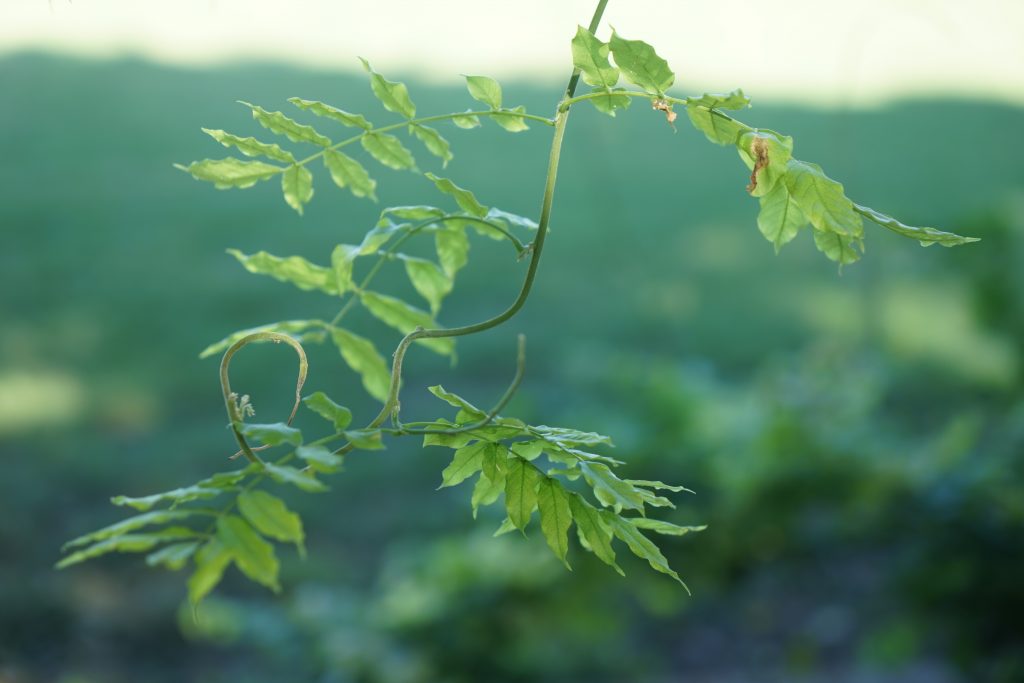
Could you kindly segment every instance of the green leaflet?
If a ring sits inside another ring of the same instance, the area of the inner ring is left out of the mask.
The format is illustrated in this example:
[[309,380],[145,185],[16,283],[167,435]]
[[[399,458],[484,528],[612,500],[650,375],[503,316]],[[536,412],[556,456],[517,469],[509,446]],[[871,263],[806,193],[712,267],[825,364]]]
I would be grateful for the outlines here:
[[706,525],[694,526],[680,526],[664,521],[639,517],[641,518],[632,518],[628,521],[639,529],[644,529],[665,535],[682,536],[692,532],[697,532],[704,531],[707,527]]
[[213,590],[220,581],[226,568],[231,560],[231,554],[216,536],[202,546],[195,555],[195,569],[188,581],[188,591],[189,601],[195,609],[207,594]]
[[162,542],[192,538],[198,535],[195,531],[184,527],[171,527],[154,533],[138,534],[124,534],[102,540],[81,550],[75,552],[59,561],[55,566],[56,569],[62,569],[111,552],[140,552],[145,551]]
[[465,189],[458,186],[448,179],[440,177],[428,172],[423,175],[432,181],[438,190],[453,197],[460,208],[470,214],[482,218],[488,214],[488,208],[482,205],[471,191]]
[[[477,438],[467,432],[457,433],[458,434],[429,433],[424,435],[423,444],[424,447],[433,446],[438,446],[456,449],[463,447]],[[455,425],[443,422],[435,422],[431,426],[436,427],[441,430],[451,429],[457,427]]]
[[544,452],[545,443],[541,440],[532,440],[530,441],[522,441],[512,444],[510,450],[519,457],[525,460],[530,461],[534,460]]
[[344,432],[345,438],[356,448],[363,450],[379,450],[384,449],[381,430],[377,429],[371,429],[367,430],[349,430]]
[[718,109],[739,109],[749,106],[749,99],[739,89],[727,94],[706,94],[699,98],[688,98],[686,104],[688,117],[695,128],[703,132],[711,142],[722,145],[730,145],[736,143],[741,133],[753,129],[718,111]]
[[432,394],[454,407],[460,408],[460,415],[465,413],[468,418],[467,422],[476,422],[485,419],[487,415],[486,412],[480,409],[461,397],[444,389],[440,384],[427,388]]
[[601,560],[616,570],[619,574],[624,576],[624,572],[616,562],[616,556],[611,544],[612,540],[612,535],[602,520],[600,512],[576,493],[569,493],[568,498],[571,511],[577,526],[582,545],[592,552]]
[[294,543],[299,551],[300,555],[304,555],[304,532],[300,517],[288,509],[284,502],[278,498],[262,490],[255,490],[242,492],[237,499],[238,509],[247,521],[261,534],[280,541]]
[[472,129],[480,126],[481,124],[479,117],[469,112],[472,110],[467,110],[467,113],[455,116],[451,120],[457,127],[465,129]]
[[487,105],[490,109],[495,110],[501,109],[502,101],[502,92],[500,84],[492,78],[484,76],[465,76],[468,91],[473,98]]
[[577,32],[571,43],[571,49],[574,66],[580,70],[582,79],[589,85],[604,89],[609,89],[617,84],[619,77],[619,70],[609,63],[609,45],[599,40],[588,30],[582,26],[578,26]]
[[339,292],[342,293],[352,289],[354,284],[352,278],[354,263],[355,259],[360,255],[360,246],[352,245],[338,244],[332,252],[331,261],[331,266],[334,274],[336,286]]
[[221,494],[224,489],[216,488],[207,488],[200,485],[194,485],[175,489],[165,492],[142,497],[128,497],[123,495],[111,497],[111,503],[117,506],[127,506],[141,511],[145,511],[160,503],[172,501],[175,505],[196,500],[210,499]]
[[737,144],[737,151],[748,168],[752,170],[751,181],[746,190],[753,196],[760,197],[771,191],[779,180],[787,173],[787,165],[792,155],[793,141],[791,137],[783,136],[772,131],[755,129],[741,135]]
[[302,445],[303,439],[301,431],[282,423],[271,423],[267,424],[244,424],[240,426],[240,431],[245,437],[258,440],[263,444],[271,447],[283,444],[298,446]]
[[289,466],[267,463],[263,465],[265,470],[275,481],[293,485],[307,492],[323,492],[329,489],[312,475]]
[[946,247],[950,247],[979,241],[980,238],[966,237],[928,227],[915,227],[906,225],[896,219],[867,207],[854,204],[854,210],[858,213],[879,225],[905,237],[917,240],[921,245],[926,247],[936,243]]
[[617,515],[623,509],[643,510],[644,501],[642,495],[631,485],[617,477],[606,465],[595,462],[581,462],[579,466],[587,483],[591,486],[597,499],[606,507],[611,507]]
[[401,226],[395,226],[393,219],[397,219],[407,221],[425,221],[429,219],[440,218],[444,216],[446,212],[441,209],[436,207],[419,205],[420,206],[402,206],[385,208],[381,213],[380,217],[377,224],[378,228],[387,228],[394,230]]
[[440,309],[443,299],[451,292],[454,282],[447,273],[439,266],[431,261],[405,255],[398,255],[404,263],[408,278],[418,293],[429,303],[432,315],[436,315]]
[[283,167],[278,166],[259,161],[245,161],[231,157],[223,159],[215,160],[207,159],[191,163],[190,166],[174,165],[179,169],[190,173],[195,179],[214,183],[215,188],[220,189],[238,188],[242,189],[250,187],[283,171]]
[[330,146],[332,141],[318,132],[311,126],[298,123],[280,112],[268,112],[261,107],[245,102],[240,102],[252,110],[253,118],[263,126],[272,132],[285,136],[294,142],[304,142],[324,147]]
[[361,376],[362,382],[366,392],[378,400],[383,401],[387,398],[390,382],[390,372],[386,362],[371,341],[342,328],[334,328],[331,332],[332,339],[349,367]]
[[494,448],[493,444],[483,441],[479,441],[456,450],[452,462],[442,471],[442,483],[438,489],[458,485],[474,474],[482,469],[484,450]]
[[632,102],[632,97],[620,93],[622,89],[604,89],[594,88],[591,93],[602,93],[598,96],[594,97],[589,100],[598,111],[602,112],[614,117],[617,109],[625,109],[629,107]]
[[863,236],[863,224],[860,215],[854,211],[852,202],[846,197],[841,184],[827,177],[817,164],[790,159],[787,165],[787,172],[783,179],[793,199],[816,230],[858,239]]
[[601,511],[602,518],[616,537],[623,541],[636,556],[646,560],[653,569],[671,576],[677,581],[689,592],[688,588],[675,571],[671,569],[665,557],[654,543],[640,532],[631,520],[624,519],[607,511]]
[[176,543],[167,546],[148,555],[145,560],[147,565],[152,567],[161,566],[167,569],[174,571],[181,569],[194,554],[199,547],[199,541],[194,541],[190,542]]
[[336,185],[342,188],[348,188],[355,197],[366,197],[377,202],[375,191],[376,181],[369,174],[362,164],[348,156],[335,150],[325,150],[323,158],[324,163]]
[[282,321],[238,331],[221,340],[206,347],[198,356],[202,359],[221,352],[225,350],[241,339],[252,334],[260,332],[271,332],[288,333],[303,338],[298,334],[313,328],[321,328],[326,326],[326,322],[319,320],[293,320],[291,321]]
[[382,133],[365,133],[360,140],[364,149],[380,163],[390,168],[398,170],[414,169],[416,165],[415,160],[410,150],[404,147],[399,139],[393,135]]
[[315,445],[305,445],[296,449],[296,455],[303,460],[313,469],[318,472],[331,473],[339,471],[343,465],[344,459],[323,446]]
[[434,232],[435,246],[439,261],[444,272],[450,278],[454,278],[455,274],[465,266],[468,261],[468,255],[470,247],[469,241],[464,228],[460,227],[451,228],[446,227]]
[[683,486],[671,485],[666,484],[660,481],[644,480],[626,479],[625,481],[630,484],[637,487],[643,487],[658,490],[666,490],[678,493],[681,492],[693,493],[695,492]]
[[294,164],[296,160],[293,155],[276,144],[272,143],[265,143],[257,140],[253,137],[242,138],[218,129],[212,129],[202,128],[201,130],[226,147],[237,149],[245,155],[251,157],[263,156],[277,161]]
[[532,433],[543,437],[546,441],[569,447],[604,445],[613,446],[611,438],[607,436],[592,432],[584,432],[579,430],[545,426],[547,425],[538,425],[530,428]]
[[511,109],[503,109],[493,114],[491,118],[500,126],[509,132],[521,132],[529,129],[525,119],[522,115],[526,113],[525,107],[520,105]]
[[737,89],[725,94],[705,94],[700,97],[695,97],[687,98],[687,105],[698,105],[705,108],[712,109],[741,110],[750,106],[750,99],[743,93],[742,89]]
[[538,223],[530,218],[511,213],[497,208],[492,207],[487,211],[486,220],[510,224],[511,226],[533,231],[537,230],[539,227]]
[[798,231],[808,223],[807,219],[794,200],[784,182],[775,184],[772,190],[760,197],[760,212],[757,219],[758,227],[763,236],[774,245],[776,253],[786,244],[796,237]]
[[616,63],[628,80],[651,94],[662,96],[674,84],[674,75],[665,60],[659,57],[652,46],[640,40],[625,40],[613,31],[609,46]]
[[831,232],[825,232],[814,230],[814,241],[817,248],[831,260],[843,265],[854,263],[860,259],[860,254],[857,249],[863,250],[863,244],[861,239]]
[[134,516],[95,531],[76,538],[64,544],[62,550],[68,549],[119,536],[143,527],[186,519],[195,514],[196,510],[158,510]]
[[282,176],[282,191],[286,202],[302,216],[303,208],[312,198],[314,193],[313,186],[313,178],[311,173],[306,167],[295,164],[286,169]]
[[303,403],[311,410],[332,423],[337,431],[343,430],[351,423],[352,417],[351,411],[347,408],[336,403],[322,392],[316,392],[303,398]]
[[230,249],[226,251],[233,256],[251,273],[268,275],[279,281],[289,283],[303,290],[318,290],[331,295],[340,294],[334,273],[331,269],[315,265],[300,256],[280,257],[261,251],[251,255],[247,255],[236,249]]
[[305,100],[297,97],[291,97],[288,101],[297,107],[305,111],[308,111],[318,116],[332,119],[348,127],[355,127],[367,130],[372,129],[372,124],[362,115],[350,113],[318,101]]
[[389,81],[384,78],[372,68],[367,60],[360,58],[364,68],[370,75],[371,88],[374,94],[387,110],[398,114],[406,118],[411,119],[415,117],[416,108],[409,95],[407,88],[403,83]]
[[443,160],[443,167],[446,167],[448,162],[453,159],[448,141],[435,129],[420,124],[410,125],[413,134],[421,141],[430,153]]
[[541,529],[549,546],[557,557],[564,563],[567,568],[571,568],[567,560],[568,544],[568,531],[572,523],[572,515],[567,493],[559,482],[551,478],[544,476],[540,480],[537,490],[537,503],[540,516]]
[[512,456],[507,459],[505,494],[506,498],[506,508],[510,519],[515,528],[524,530],[528,524],[533,511],[537,505],[537,490],[542,474],[530,463],[517,456]]
[[272,545],[263,539],[245,520],[235,515],[225,515],[217,519],[217,538],[236,565],[247,577],[269,588],[278,593],[280,589],[278,578],[279,565]]
[[495,503],[504,492],[505,488],[505,477],[503,472],[498,471],[493,479],[485,473],[482,472],[475,485],[471,498],[472,512],[475,520],[479,506],[485,506]]
[[[436,321],[426,312],[413,307],[397,298],[370,291],[362,291],[360,295],[361,302],[370,313],[386,324],[396,329],[403,334],[407,334],[418,327],[432,329],[437,327]],[[451,356],[454,352],[455,344],[454,339],[448,338],[435,338],[433,339],[418,339],[417,342],[441,355]]]

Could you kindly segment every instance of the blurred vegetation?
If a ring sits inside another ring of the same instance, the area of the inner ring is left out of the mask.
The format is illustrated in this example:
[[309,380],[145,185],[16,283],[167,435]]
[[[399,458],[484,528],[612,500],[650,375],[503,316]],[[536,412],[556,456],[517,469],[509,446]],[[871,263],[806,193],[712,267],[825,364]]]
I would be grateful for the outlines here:
[[[231,448],[213,362],[196,360],[199,349],[233,330],[283,318],[331,315],[331,300],[246,274],[223,251],[230,247],[324,258],[336,242],[354,240],[373,223],[378,208],[323,185],[301,220],[274,191],[217,192],[172,169],[172,163],[219,154],[199,126],[256,131],[237,99],[273,104],[295,94],[362,111],[375,106],[362,78],[257,65],[188,72],[135,61],[95,62],[23,54],[0,60],[0,273],[0,682],[271,681],[989,681],[1024,681],[1024,311],[1020,298],[1024,243],[1024,110],[967,101],[906,102],[871,111],[817,111],[756,103],[747,120],[794,135],[800,156],[817,160],[855,196],[911,222],[983,237],[982,243],[955,250],[921,249],[879,229],[868,236],[868,258],[839,275],[802,239],[777,256],[759,234],[736,158],[639,106],[613,120],[581,109],[569,129],[551,238],[531,304],[508,325],[462,343],[456,369],[424,353],[411,358],[403,416],[434,399],[413,389],[438,382],[485,405],[501,392],[513,368],[514,332],[528,334],[528,374],[509,414],[610,432],[636,476],[682,482],[696,490],[669,519],[710,525],[708,532],[663,544],[695,595],[626,561],[626,581],[579,552],[569,575],[532,538],[489,538],[500,519],[471,520],[463,489],[434,491],[445,456],[403,441],[352,461],[327,495],[289,500],[307,518],[310,558],[286,560],[283,598],[231,581],[196,621],[183,609],[184,581],[117,558],[58,574],[51,569],[62,540],[118,518],[109,495],[149,493],[221,469]],[[542,186],[548,132],[511,136],[482,130],[450,133],[457,152],[448,174],[490,204],[533,216]],[[447,325],[482,318],[512,300],[521,270],[500,247],[476,241],[474,259],[447,307]],[[268,418],[288,412],[291,358],[257,348],[238,360],[238,380]],[[327,348],[313,348],[310,389],[344,397],[355,380]],[[434,200],[432,188],[412,177],[386,171],[379,191],[383,205]],[[508,85],[509,97],[540,113],[553,106],[558,87]],[[442,110],[462,90],[411,84],[421,111]]]

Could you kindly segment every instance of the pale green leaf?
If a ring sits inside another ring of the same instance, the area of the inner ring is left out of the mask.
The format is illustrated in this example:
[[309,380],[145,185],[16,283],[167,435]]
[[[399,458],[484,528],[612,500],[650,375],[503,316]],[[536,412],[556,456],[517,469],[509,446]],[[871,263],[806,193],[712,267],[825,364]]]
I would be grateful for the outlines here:
[[685,487],[676,485],[669,485],[660,481],[644,480],[626,479],[625,481],[630,484],[639,487],[643,487],[658,490],[666,490],[678,493],[681,492],[694,493],[693,491]]
[[760,197],[760,212],[757,219],[758,227],[763,236],[774,245],[776,252],[784,245],[796,237],[800,229],[808,224],[806,217],[792,198],[785,183],[776,183],[771,191]]
[[583,81],[589,85],[605,89],[615,86],[619,78],[619,70],[609,63],[609,45],[599,40],[588,30],[582,26],[578,26],[577,32],[571,43],[571,49],[574,66],[580,70]]
[[404,147],[399,139],[393,135],[382,133],[366,133],[361,138],[361,143],[364,149],[379,162],[387,167],[399,170],[414,169],[416,164],[411,151]]
[[530,463],[518,457],[512,457],[507,460],[505,495],[506,495],[506,509],[514,527],[524,531],[537,504],[537,488],[543,475]]
[[238,509],[248,522],[261,534],[280,541],[294,543],[302,555],[304,555],[304,535],[303,526],[299,515],[289,510],[282,500],[262,490],[254,490],[241,493],[237,499]]
[[737,150],[742,160],[752,172],[751,181],[747,188],[750,195],[759,197],[766,195],[787,172],[787,166],[792,154],[793,142],[791,137],[781,135],[772,131],[758,129],[742,134],[737,143]]
[[217,537],[238,568],[249,578],[267,587],[276,592],[280,590],[278,579],[279,565],[272,545],[266,541],[243,519],[235,515],[225,515],[217,519]]
[[274,480],[279,482],[293,485],[307,492],[322,492],[329,489],[312,475],[289,466],[266,463],[264,466],[265,470]]
[[453,197],[460,208],[470,214],[482,218],[487,215],[489,209],[480,203],[472,192],[458,186],[448,179],[440,177],[428,172],[424,175],[435,184],[438,190]]
[[460,128],[467,129],[472,129],[480,126],[481,124],[479,117],[469,112],[472,110],[467,110],[467,113],[458,115],[452,117],[452,122]]
[[732,145],[736,143],[743,132],[751,130],[750,127],[713,108],[709,108],[696,102],[687,102],[687,114],[694,127],[703,132],[711,142],[721,145]]
[[819,165],[790,158],[784,180],[793,199],[810,222],[817,231],[833,233],[851,238],[861,238],[863,234],[863,224],[860,215],[855,212],[852,203],[845,195],[842,185],[826,176]]
[[282,174],[282,191],[286,202],[302,216],[304,206],[312,199],[314,193],[313,186],[313,178],[311,172],[303,166],[293,165]]
[[158,544],[167,541],[194,538],[198,536],[197,532],[184,527],[171,527],[157,532],[141,534],[125,534],[107,538],[65,557],[55,565],[55,569],[61,569],[113,552],[121,552],[126,553],[147,551]]
[[851,264],[859,260],[861,255],[858,250],[863,251],[862,239],[832,232],[826,232],[814,230],[814,241],[817,248],[831,260],[843,265]]
[[538,425],[530,428],[532,432],[543,437],[547,441],[556,443],[562,446],[570,447],[604,445],[613,446],[612,439],[608,436],[592,432],[588,432],[567,428],[550,427],[545,425]]
[[422,142],[429,152],[443,161],[443,166],[447,166],[447,164],[453,157],[451,152],[449,143],[437,130],[423,125],[416,124],[411,126],[413,134]]
[[231,554],[224,546],[218,538],[214,537],[202,546],[195,556],[195,569],[188,581],[188,589],[189,601],[193,607],[197,606],[207,594],[213,590],[220,581],[224,572],[231,560]]
[[456,450],[452,462],[442,471],[442,483],[439,488],[454,486],[461,483],[474,474],[482,469],[483,463],[483,454],[486,449],[494,447],[488,442],[479,441]]
[[233,256],[251,273],[268,275],[279,281],[289,283],[303,290],[318,290],[331,295],[339,294],[336,277],[332,269],[316,265],[299,256],[280,257],[261,251],[251,255],[247,255],[236,249],[230,249],[226,251]]
[[414,118],[416,109],[408,93],[407,87],[402,83],[389,81],[373,70],[368,61],[360,58],[365,70],[370,74],[371,88],[374,94],[388,110],[409,119]]
[[195,514],[195,510],[158,510],[128,518],[116,523],[76,538],[64,544],[62,550],[80,546],[90,543],[116,537],[141,528],[147,526],[182,520],[190,517]]
[[203,132],[209,135],[215,140],[226,147],[237,149],[245,155],[251,157],[263,156],[281,162],[294,164],[296,160],[292,154],[274,143],[264,143],[252,137],[243,138],[218,129],[212,129],[202,128]]
[[582,544],[604,562],[615,569],[621,575],[625,574],[616,562],[616,556],[611,544],[612,540],[611,533],[603,522],[600,512],[576,493],[569,493],[568,499],[572,514],[575,520]]
[[904,224],[896,219],[867,207],[854,204],[854,210],[875,223],[905,237],[919,241],[922,246],[929,246],[933,244],[939,244],[946,247],[956,246],[979,241],[979,238],[967,237],[929,227],[915,227]]
[[541,529],[549,546],[557,557],[568,567],[567,555],[568,549],[568,531],[572,523],[572,516],[567,493],[557,481],[548,477],[541,477],[537,491],[537,503],[540,516]]
[[631,104],[633,98],[627,95],[622,94],[622,89],[609,89],[595,88],[590,94],[597,95],[589,99],[593,106],[599,111],[614,117],[617,109],[627,109]]
[[278,166],[259,161],[246,161],[230,157],[223,159],[213,160],[209,159],[193,162],[188,166],[176,165],[176,167],[191,174],[195,179],[208,182],[212,182],[217,189],[238,188],[242,189],[250,187],[283,171],[283,167]]
[[[498,529],[494,532],[493,537],[498,537],[508,533],[516,529],[515,525],[509,517],[506,517],[501,524]],[[532,516],[532,508],[530,513]]]
[[355,197],[365,197],[378,201],[375,193],[376,181],[372,179],[364,166],[354,159],[336,150],[326,150],[323,157],[324,163],[336,185],[342,188],[347,188]]
[[344,459],[323,446],[317,445],[304,445],[296,450],[296,455],[307,463],[310,467],[318,472],[331,473],[339,471],[343,465]]
[[750,106],[750,99],[743,93],[742,89],[737,89],[728,93],[722,94],[705,94],[700,97],[695,97],[687,98],[687,105],[696,105],[708,109],[715,109],[738,110],[746,108]]
[[116,496],[111,498],[111,503],[118,506],[127,506],[141,511],[145,511],[160,503],[172,501],[175,505],[196,500],[210,499],[221,494],[224,489],[216,488],[208,488],[198,485],[193,485],[147,496],[139,497]]
[[509,224],[514,227],[522,228],[531,231],[536,231],[539,227],[538,223],[532,219],[492,207],[487,212],[486,219],[492,221],[496,221]]
[[653,569],[671,576],[677,581],[689,592],[688,588],[675,571],[671,569],[665,557],[654,543],[642,534],[632,522],[607,511],[602,511],[602,517],[605,522],[609,526],[616,537],[623,541],[636,556],[646,560]]
[[433,315],[439,311],[443,300],[451,291],[453,287],[453,281],[440,266],[431,261],[405,255],[399,255],[404,263],[407,276],[415,289],[429,304]]
[[349,430],[344,433],[346,439],[356,448],[363,450],[379,450],[384,449],[382,437],[382,432],[378,429],[367,429],[365,430]]
[[643,510],[644,500],[640,493],[631,485],[617,477],[605,464],[593,462],[582,462],[579,466],[587,483],[591,486],[597,499],[605,506],[613,508],[616,513],[624,509]]
[[312,328],[322,328],[326,324],[320,320],[292,320],[290,321],[282,321],[238,331],[208,346],[200,353],[199,357],[204,358],[222,352],[243,338],[259,332],[275,332],[291,334],[295,336]]
[[200,545],[198,541],[171,544],[146,556],[146,564],[149,566],[162,566],[167,569],[175,571],[180,570],[195,553]]
[[332,333],[332,338],[346,363],[350,368],[361,376],[363,386],[369,394],[378,400],[385,401],[388,394],[390,383],[390,371],[385,360],[371,341],[342,328],[333,328]]
[[421,222],[434,218],[441,218],[447,213],[440,208],[431,206],[418,205],[416,206],[405,206],[389,207],[384,209],[377,224],[378,228],[387,228],[396,229],[391,219],[397,219],[407,221]]
[[545,442],[541,440],[531,440],[527,441],[520,441],[515,443],[510,446],[511,451],[516,455],[521,458],[528,461],[534,460],[544,452]]
[[332,252],[331,262],[331,266],[334,273],[337,290],[342,293],[352,289],[354,284],[352,279],[354,263],[355,259],[360,255],[361,246],[342,244],[338,244]]
[[[438,446],[456,449],[463,447],[476,438],[468,432],[461,432],[456,434],[434,433],[429,433],[424,435],[423,446]],[[434,423],[439,430],[443,430],[456,428],[456,424]]]
[[332,141],[318,132],[311,126],[298,123],[280,112],[269,112],[257,105],[241,102],[252,110],[253,117],[264,127],[277,134],[283,135],[294,142],[304,142],[325,147],[331,146]]
[[494,122],[509,132],[520,132],[528,130],[529,128],[523,115],[526,111],[524,106],[520,105],[511,109],[502,109],[491,116]]
[[470,244],[464,228],[459,227],[455,228],[445,228],[437,231],[434,236],[437,254],[442,268],[449,278],[454,278],[455,274],[465,266],[468,261],[468,256]]
[[[436,321],[426,312],[413,307],[401,300],[396,298],[370,291],[365,291],[360,294],[362,303],[371,314],[386,324],[396,329],[403,334],[407,334],[417,328],[432,329],[437,327]],[[417,339],[417,342],[441,355],[452,355],[454,351],[454,340],[450,338]]]
[[362,115],[350,113],[318,101],[305,100],[297,97],[291,97],[288,101],[303,110],[308,111],[318,116],[332,119],[348,127],[354,127],[368,130],[372,128],[372,124]]
[[502,92],[500,84],[492,78],[484,76],[465,76],[468,91],[473,98],[485,104],[492,110],[497,110],[501,108],[502,102]]
[[682,536],[692,532],[697,532],[704,531],[707,527],[706,525],[694,526],[680,526],[664,521],[640,517],[627,520],[639,529],[644,529],[665,535]]
[[301,431],[284,423],[269,423],[267,424],[244,424],[240,426],[241,434],[250,439],[257,439],[263,444],[271,447],[283,444],[289,444],[295,446],[302,445],[303,439]]
[[469,422],[476,422],[485,419],[487,415],[486,412],[478,408],[463,398],[453,393],[446,390],[440,384],[427,388],[432,394],[454,407],[460,408],[460,412],[468,413]]
[[624,39],[613,31],[609,46],[616,63],[628,80],[651,94],[662,96],[674,84],[674,75],[666,61],[657,55],[653,47],[643,41]]
[[345,429],[351,423],[352,417],[351,411],[347,408],[336,403],[323,392],[316,392],[303,398],[303,403],[309,408],[325,419],[333,423],[336,430],[340,431]]
[[471,503],[473,512],[473,517],[476,518],[479,507],[493,504],[504,493],[505,485],[505,478],[504,473],[498,472],[497,477],[493,479],[484,473],[479,477],[474,487],[471,499]]

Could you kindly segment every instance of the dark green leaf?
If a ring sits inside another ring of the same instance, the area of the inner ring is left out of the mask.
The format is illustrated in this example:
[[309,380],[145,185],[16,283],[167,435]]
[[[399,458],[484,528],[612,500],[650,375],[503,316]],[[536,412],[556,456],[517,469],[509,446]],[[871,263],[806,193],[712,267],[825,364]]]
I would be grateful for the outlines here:
[[303,398],[303,403],[309,408],[325,419],[332,422],[336,430],[340,431],[345,429],[351,423],[352,417],[351,411],[347,408],[336,403],[322,392],[316,392]]
[[260,142],[253,137],[242,138],[218,129],[212,129],[202,128],[203,132],[209,135],[216,141],[229,148],[236,148],[245,155],[251,157],[263,156],[277,161],[294,164],[296,160],[290,152],[284,150],[277,144]]
[[390,371],[385,360],[371,341],[342,328],[333,328],[332,333],[332,338],[346,363],[350,368],[361,376],[363,386],[369,394],[378,400],[385,401],[388,394],[390,383]]
[[674,75],[665,61],[657,55],[653,47],[641,40],[626,40],[613,31],[609,46],[616,63],[628,80],[651,94],[662,96],[674,83]]
[[416,108],[409,96],[407,88],[403,83],[389,81],[373,70],[367,60],[359,58],[365,69],[370,75],[371,87],[374,94],[387,110],[398,114],[411,120],[415,116]]
[[506,493],[506,506],[509,517],[514,527],[524,531],[528,524],[533,511],[537,505],[537,488],[543,475],[530,463],[518,457],[511,457],[507,461],[505,495]]

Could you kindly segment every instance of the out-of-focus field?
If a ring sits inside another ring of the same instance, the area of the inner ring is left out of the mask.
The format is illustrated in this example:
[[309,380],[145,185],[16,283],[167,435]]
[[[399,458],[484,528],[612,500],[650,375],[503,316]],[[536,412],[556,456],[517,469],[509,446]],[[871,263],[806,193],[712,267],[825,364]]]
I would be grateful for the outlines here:
[[[866,260],[838,274],[803,235],[777,257],[756,230],[757,203],[745,195],[746,171],[732,151],[711,146],[682,119],[676,134],[642,104],[613,120],[581,107],[569,125],[549,246],[528,308],[506,326],[461,342],[457,368],[425,353],[410,354],[402,415],[433,419],[436,401],[420,388],[438,383],[489,406],[513,372],[516,331],[528,336],[528,374],[507,412],[529,420],[610,432],[632,476],[682,482],[695,490],[668,519],[710,529],[662,545],[695,594],[627,559],[625,581],[576,547],[571,575],[550,557],[539,536],[489,538],[500,517],[471,518],[467,489],[435,491],[447,453],[396,440],[384,452],[354,456],[327,494],[288,497],[306,519],[310,558],[285,557],[283,596],[275,597],[231,576],[196,623],[183,603],[185,577],[148,570],[137,558],[112,557],[59,573],[51,569],[63,540],[121,517],[108,496],[161,491],[222,469],[231,449],[213,360],[198,361],[198,350],[236,329],[287,318],[330,317],[334,302],[243,271],[224,249],[301,255],[325,263],[335,243],[356,241],[384,205],[440,202],[431,185],[412,175],[380,171],[380,206],[354,199],[318,176],[317,195],[300,220],[273,186],[220,193],[172,168],[172,163],[224,155],[200,126],[256,135],[260,130],[236,99],[284,110],[293,94],[384,118],[361,77],[254,65],[190,72],[134,61],[97,62],[24,54],[0,62],[0,682],[367,681],[1007,682],[1024,680],[1024,309],[1020,271],[1024,263],[1024,110],[978,101],[914,101],[868,111],[819,111],[757,103],[742,118],[795,136],[797,156],[821,163],[855,200],[905,219],[984,238],[957,250],[927,249],[868,225]],[[444,173],[489,204],[536,216],[549,140],[547,128],[512,136],[491,126],[475,131],[445,130],[457,156]],[[498,243],[478,240],[441,321],[457,325],[493,314],[513,300],[523,270]],[[293,367],[281,349],[257,348],[238,360],[236,384],[253,395],[262,419],[286,414]],[[374,409],[332,348],[312,348],[310,390],[325,390],[367,419]],[[445,112],[471,101],[460,91],[409,83],[420,112]],[[559,89],[510,82],[505,101],[547,114]],[[397,340],[369,320],[359,319],[386,350]]]

